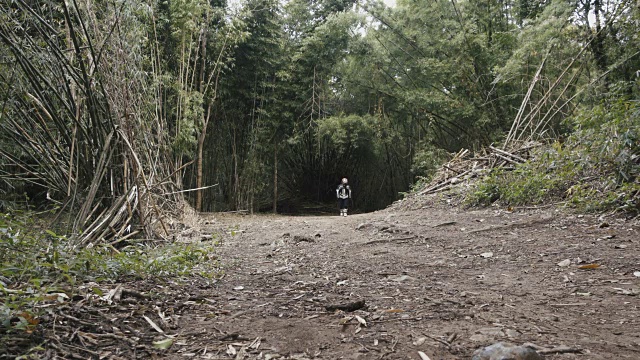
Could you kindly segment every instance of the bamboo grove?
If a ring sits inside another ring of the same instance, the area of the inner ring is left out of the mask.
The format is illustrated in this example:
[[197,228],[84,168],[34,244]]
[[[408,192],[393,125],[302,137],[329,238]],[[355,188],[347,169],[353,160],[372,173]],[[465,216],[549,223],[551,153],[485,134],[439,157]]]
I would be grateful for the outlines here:
[[14,0],[0,4],[0,200],[6,210],[26,201],[41,208],[55,209],[80,246],[96,241],[117,242],[132,236],[161,237],[167,234],[173,217],[181,215],[188,203],[199,211],[251,211],[304,212],[330,205],[337,180],[347,175],[357,193],[354,205],[362,211],[383,208],[420,177],[428,177],[450,152],[492,144],[556,138],[572,130],[565,120],[575,113],[610,100],[638,101],[640,10],[635,1],[473,0],[427,1],[398,0],[392,8],[378,1],[328,0],[248,0],[241,2],[190,0],[105,1],[83,0],[57,1]]

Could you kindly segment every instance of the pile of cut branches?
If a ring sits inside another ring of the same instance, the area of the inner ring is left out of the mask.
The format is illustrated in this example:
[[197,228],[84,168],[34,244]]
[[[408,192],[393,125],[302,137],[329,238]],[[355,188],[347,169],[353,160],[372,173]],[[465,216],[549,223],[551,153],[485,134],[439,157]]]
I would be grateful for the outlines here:
[[[563,66],[563,70],[552,82],[549,78],[551,86],[547,89],[541,89],[542,95],[538,100],[531,97],[535,89],[540,86],[539,82],[542,78],[542,73],[552,48],[548,48],[545,55],[531,81],[517,113],[501,147],[491,146],[483,149],[477,154],[471,155],[468,149],[463,149],[453,155],[452,159],[441,167],[431,181],[418,195],[426,195],[448,190],[453,185],[475,177],[479,174],[487,173],[490,169],[499,168],[511,169],[517,164],[523,163],[529,158],[531,149],[539,147],[548,135],[550,124],[559,121],[573,112],[576,106],[578,96],[594,82],[578,90],[575,89],[578,71],[569,78],[570,71],[575,64],[583,58],[587,45],[581,48],[573,59]],[[568,96],[569,89],[575,90],[573,96]]]
[[423,189],[417,192],[417,195],[425,195],[437,193],[449,190],[455,185],[487,173],[492,169],[496,168],[513,169],[514,165],[524,163],[530,156],[531,150],[542,145],[542,143],[530,141],[529,142],[517,143],[507,150],[492,146],[484,149],[479,153],[473,154],[467,149],[462,149],[458,153],[452,154],[452,158],[439,169],[436,172],[430,183],[426,185]]

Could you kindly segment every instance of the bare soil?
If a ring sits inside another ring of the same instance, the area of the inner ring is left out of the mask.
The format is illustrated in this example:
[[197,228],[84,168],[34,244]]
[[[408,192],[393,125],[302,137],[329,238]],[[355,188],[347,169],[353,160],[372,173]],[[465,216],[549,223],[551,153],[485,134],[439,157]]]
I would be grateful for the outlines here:
[[[475,350],[502,340],[516,344],[532,343],[549,349],[545,359],[640,359],[640,241],[638,219],[627,220],[610,216],[575,215],[554,208],[505,210],[495,208],[471,211],[443,205],[397,204],[380,212],[347,216],[253,216],[205,214],[199,233],[218,234],[213,241],[220,241],[219,258],[225,274],[210,286],[202,286],[180,301],[178,339],[166,353],[157,353],[161,358],[230,359],[420,359],[419,350],[432,359],[469,359]],[[328,311],[326,306],[351,304],[364,300],[366,307],[353,311]]]

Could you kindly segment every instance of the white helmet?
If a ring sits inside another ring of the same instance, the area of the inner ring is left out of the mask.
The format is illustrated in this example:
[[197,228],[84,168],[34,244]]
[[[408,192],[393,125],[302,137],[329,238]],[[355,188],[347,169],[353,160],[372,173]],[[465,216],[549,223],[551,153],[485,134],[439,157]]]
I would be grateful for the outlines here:
[[347,184],[348,182],[347,178],[342,178],[342,184]]

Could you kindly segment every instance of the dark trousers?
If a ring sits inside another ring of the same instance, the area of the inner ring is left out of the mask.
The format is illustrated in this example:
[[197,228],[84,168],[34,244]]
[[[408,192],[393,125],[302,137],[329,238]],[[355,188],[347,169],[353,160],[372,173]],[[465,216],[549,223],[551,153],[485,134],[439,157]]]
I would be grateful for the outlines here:
[[351,200],[347,198],[345,199],[340,198],[339,201],[339,205],[340,209],[347,209],[348,207],[348,201]]

